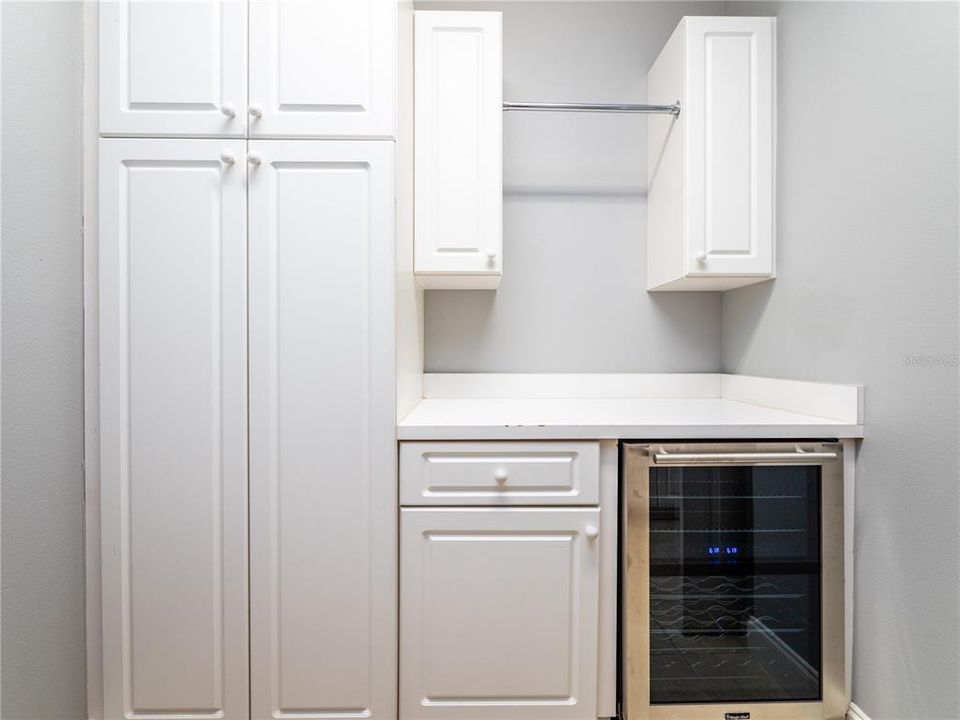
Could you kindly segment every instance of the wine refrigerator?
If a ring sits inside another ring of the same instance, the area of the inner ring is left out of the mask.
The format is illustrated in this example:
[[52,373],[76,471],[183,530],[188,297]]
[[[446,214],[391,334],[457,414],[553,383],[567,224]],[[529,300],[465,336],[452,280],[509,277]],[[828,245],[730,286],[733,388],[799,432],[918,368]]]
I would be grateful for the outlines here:
[[628,720],[841,720],[847,709],[844,666],[843,517],[842,445],[830,442],[622,443],[623,535],[621,546],[621,671],[620,716]]

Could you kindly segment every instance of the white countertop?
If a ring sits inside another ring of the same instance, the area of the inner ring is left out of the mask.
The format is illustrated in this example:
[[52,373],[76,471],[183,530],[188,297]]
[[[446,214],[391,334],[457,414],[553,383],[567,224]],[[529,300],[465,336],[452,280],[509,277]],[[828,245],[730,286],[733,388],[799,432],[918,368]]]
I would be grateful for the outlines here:
[[[424,375],[424,397],[398,425],[398,439],[674,439],[862,438],[862,387],[713,374],[691,375],[568,376],[520,375]],[[562,393],[574,397],[550,397]]]

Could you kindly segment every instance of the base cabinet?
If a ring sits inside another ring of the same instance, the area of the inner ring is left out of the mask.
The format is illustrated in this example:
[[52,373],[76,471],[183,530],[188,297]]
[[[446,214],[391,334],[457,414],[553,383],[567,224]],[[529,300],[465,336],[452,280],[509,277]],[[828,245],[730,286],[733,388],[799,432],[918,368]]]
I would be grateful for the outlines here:
[[480,720],[484,718],[595,720],[597,707],[597,670],[600,510],[596,508],[414,508],[401,510],[400,715],[405,720]]

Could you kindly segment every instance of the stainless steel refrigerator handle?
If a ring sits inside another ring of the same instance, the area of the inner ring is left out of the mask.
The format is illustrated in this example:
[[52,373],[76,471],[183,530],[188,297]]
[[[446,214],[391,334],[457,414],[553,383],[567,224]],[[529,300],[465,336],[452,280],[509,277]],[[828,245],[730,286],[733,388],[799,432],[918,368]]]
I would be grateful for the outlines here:
[[838,459],[838,454],[834,452],[806,452],[801,450],[785,452],[699,453],[674,453],[662,450],[651,453],[655,465],[741,465],[764,464],[817,464]]

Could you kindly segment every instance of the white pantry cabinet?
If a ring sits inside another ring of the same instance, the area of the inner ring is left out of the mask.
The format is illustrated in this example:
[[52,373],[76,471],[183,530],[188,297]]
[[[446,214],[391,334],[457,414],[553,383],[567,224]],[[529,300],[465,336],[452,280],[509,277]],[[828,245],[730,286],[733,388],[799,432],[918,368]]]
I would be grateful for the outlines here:
[[90,533],[100,550],[100,622],[91,624],[90,658],[102,658],[100,694],[92,683],[90,710],[106,720],[247,720],[251,718],[365,718],[395,720],[397,713],[397,453],[395,428],[394,167],[398,9],[395,0],[110,0],[99,4],[99,267],[99,350],[92,366],[99,366],[100,478],[89,478],[101,497],[99,534]]
[[502,274],[502,21],[500,12],[419,11],[415,12],[415,143],[415,272],[420,285],[427,288],[496,289]]
[[243,158],[242,140],[105,139],[100,142],[99,239],[100,434],[103,709],[105,720],[129,717],[238,719],[248,717],[247,566],[247,271],[245,165],[220,159]]
[[593,720],[597,717],[597,679],[600,509],[596,508],[405,508],[401,510],[401,601],[400,716],[406,720],[558,719]]
[[107,135],[176,136],[232,136],[313,138],[393,137],[395,125],[397,3],[393,0],[190,0],[106,0],[100,7],[100,133]]
[[394,361],[393,143],[358,141],[250,141],[250,381],[251,705],[253,718],[395,718],[396,687],[397,515]]
[[100,357],[103,706],[105,719],[134,718],[392,718],[396,717],[397,579],[397,505],[394,388],[394,259],[393,142],[361,140],[337,141],[107,138],[100,141]]
[[648,206],[647,210],[648,290],[725,290],[775,277],[775,187],[776,19],[764,17],[684,17],[648,73],[648,102],[656,104],[681,103],[680,115],[651,115],[648,119]]

